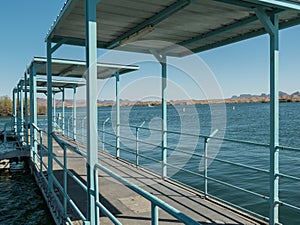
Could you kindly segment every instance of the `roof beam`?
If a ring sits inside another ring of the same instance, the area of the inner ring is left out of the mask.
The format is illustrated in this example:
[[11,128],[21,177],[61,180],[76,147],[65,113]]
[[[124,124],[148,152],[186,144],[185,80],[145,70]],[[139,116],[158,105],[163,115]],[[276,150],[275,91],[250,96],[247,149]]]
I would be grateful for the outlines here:
[[300,2],[298,3],[294,1],[286,0],[247,0],[245,1],[257,4],[264,6],[267,6],[275,8],[279,8],[289,10],[293,10],[300,11]]
[[246,2],[245,1],[235,0],[215,0],[213,1],[220,2],[233,5],[236,6],[238,6],[246,8],[253,8],[256,6],[252,3]]
[[[81,46],[85,46],[85,39],[76,38],[66,37],[58,36],[54,36],[52,40],[51,39],[52,43],[58,43],[62,41],[64,38],[64,44],[70,45]],[[107,42],[99,41],[97,41],[97,48],[103,48],[107,46],[108,44]]]
[[229,25],[224,26],[220,28],[204,34],[202,34],[191,39],[178,43],[179,45],[186,46],[192,44],[196,42],[202,41],[215,36],[223,34],[238,28],[242,26],[244,26],[254,22],[258,20],[259,19],[255,16],[251,16],[246,19],[233,23]]
[[135,27],[131,29],[124,33],[114,40],[109,43],[109,44],[105,47],[109,49],[117,47],[120,43],[121,41],[138,32],[146,27],[150,25],[155,26],[153,25],[157,24],[165,19],[189,5],[193,0],[179,0],[157,13],[148,19],[147,19]]
[[[229,32],[233,30],[242,27],[240,26],[245,26],[251,23],[258,21],[258,19],[256,15],[252,16],[251,16],[243,20],[240,20],[238,21],[222,27],[220,28],[204,34],[199,35],[191,39],[183,41],[179,43],[177,43],[177,45],[182,46],[187,46],[193,44],[197,42],[198,43],[200,42],[216,36],[221,35],[225,33]],[[175,46],[171,46],[161,51],[164,53],[166,53],[174,48],[175,48]],[[273,13],[278,13],[282,12],[282,10],[274,10]]]
[[46,36],[45,40],[46,42],[49,38],[50,39],[52,43],[53,41],[52,42],[53,34],[54,30],[59,28],[60,26],[60,24],[59,24],[62,19],[67,17],[71,12],[74,7],[78,4],[79,0],[70,0],[66,2],[61,10],[60,14],[58,15],[56,19],[53,23]]
[[[235,43],[239,41],[244,40],[258,36],[265,34],[266,34],[266,32],[265,28],[262,28],[256,31],[250,32],[249,32],[243,35],[239,35],[235,37],[224,40],[210,45],[203,46],[198,48],[192,49],[193,52],[197,53],[213,49],[219,47],[234,43]],[[279,25],[279,29],[283,29],[296,25],[300,23],[300,15],[298,18],[291,20],[283,22]]]

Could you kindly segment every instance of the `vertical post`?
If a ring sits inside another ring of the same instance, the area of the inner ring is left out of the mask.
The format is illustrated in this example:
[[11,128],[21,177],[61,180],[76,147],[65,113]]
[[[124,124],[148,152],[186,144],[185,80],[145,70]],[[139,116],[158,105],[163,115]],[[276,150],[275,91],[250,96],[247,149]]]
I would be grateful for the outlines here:
[[160,224],[158,222],[158,206],[156,205],[152,202],[151,203],[151,225],[156,225]]
[[21,136],[21,140],[23,144],[24,138],[24,90],[23,92],[24,88],[24,82],[22,81],[21,80],[20,96],[20,105],[21,109],[20,107],[21,121],[21,128],[20,126],[21,130],[20,132]]
[[208,157],[207,148],[208,139],[209,138],[205,137],[204,142],[204,191],[205,197],[207,197],[208,191],[208,186],[207,181],[208,183],[207,177],[208,173],[207,175],[207,155]]
[[167,70],[166,57],[164,54],[162,57],[162,61],[160,62],[162,67],[162,82],[161,86],[162,96],[162,178],[163,178],[167,177],[167,101],[166,97],[167,81]]
[[53,147],[52,138],[52,125],[53,127],[52,120],[52,70],[52,56],[51,41],[47,39],[47,104],[48,134],[48,166],[47,170],[48,176],[48,188],[49,192],[53,192],[53,150],[52,145]]
[[35,161],[34,160],[35,155],[34,150],[34,146],[35,140],[33,136],[34,129],[32,123],[33,125],[33,78],[32,67],[34,63],[30,66],[29,71],[29,84],[30,104],[30,154],[31,160]]
[[279,97],[278,88],[279,66],[279,23],[277,15],[271,16],[271,20],[274,25],[274,33],[270,33],[270,224],[273,225],[279,223],[278,215],[279,207],[278,203],[279,199],[279,162],[279,151],[278,147],[279,143]]
[[76,128],[77,130],[76,125],[76,101],[77,101],[76,98],[76,86],[74,83],[73,90],[73,139],[76,140]]
[[102,150],[105,151],[105,128],[106,124],[109,120],[110,118],[109,117],[107,118],[106,119],[102,124]]
[[64,195],[64,204],[63,202],[64,208],[64,213],[66,218],[67,212],[67,151],[66,146],[63,146],[64,156],[63,162],[64,168],[63,179]]
[[19,87],[19,83],[17,86],[17,109],[16,114],[17,122],[16,126],[17,124],[17,136],[19,136],[20,128],[20,114],[19,116],[20,112],[20,96]]
[[119,158],[120,156],[120,105],[119,88],[119,72],[117,72],[115,73],[116,83],[116,157]]
[[[32,81],[33,95],[31,99],[33,110],[32,112],[33,116],[33,123],[36,125],[38,125],[37,112],[37,90],[36,73],[36,66],[37,65],[33,64],[32,69],[32,75],[33,73]],[[33,142],[34,152],[36,155],[38,151],[37,146],[37,142]],[[33,129],[33,139],[36,140],[37,140],[37,130],[35,129]],[[35,163],[37,163],[37,158],[35,155],[34,161],[35,159]]]
[[20,82],[17,86],[17,136],[20,137],[21,125],[21,120],[20,122],[21,117],[20,114],[21,110],[20,106],[21,108],[20,97]]
[[57,119],[56,114],[56,99],[55,94],[57,93],[53,92],[53,120],[54,126],[55,126],[57,122],[56,117]]
[[13,90],[13,116],[14,124],[13,129],[14,127],[14,132],[16,135],[17,131],[17,90],[15,87]]
[[141,125],[138,127],[136,127],[136,166],[139,166],[139,130],[145,123],[145,121],[143,121]]
[[65,134],[65,88],[63,88],[62,91],[62,133]]
[[24,84],[25,100],[25,137],[26,147],[30,146],[29,145],[28,132],[28,92],[27,88],[28,88],[27,69],[24,74]]
[[87,218],[90,222],[91,225],[98,225],[98,216],[95,203],[96,196],[94,196],[98,194],[98,188],[95,184],[95,179],[99,179],[98,178],[97,170],[95,170],[95,166],[98,161],[98,140],[97,127],[98,123],[97,102],[97,62],[96,64],[97,56],[97,32],[96,11],[96,7],[98,0],[85,0],[86,20],[86,50],[87,82],[86,80],[87,86],[86,90],[87,102],[87,196],[88,200],[87,211]]
[[39,142],[40,146],[40,150],[39,148],[40,156],[40,173],[44,172],[43,171],[43,131],[40,131],[40,144]]
[[136,127],[136,166],[139,166],[139,145],[138,147],[139,143],[138,144],[139,141],[139,134],[138,136],[139,132],[139,127]]
[[32,123],[33,124],[37,125],[37,95],[36,76],[36,70],[35,63],[33,63],[30,68],[30,130],[31,136],[30,134],[31,140],[30,139],[31,147],[31,158],[32,156],[34,161],[36,164],[37,144],[36,142],[37,138],[37,130],[33,127]]

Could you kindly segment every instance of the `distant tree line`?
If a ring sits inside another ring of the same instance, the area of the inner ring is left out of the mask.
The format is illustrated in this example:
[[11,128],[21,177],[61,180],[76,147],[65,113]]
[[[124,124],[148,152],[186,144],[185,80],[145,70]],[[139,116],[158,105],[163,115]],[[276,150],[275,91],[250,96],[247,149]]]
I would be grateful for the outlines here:
[[[1,96],[0,99],[0,116],[12,116],[13,114],[13,103],[9,96]],[[37,113],[40,115],[45,115],[47,112],[47,107],[44,105],[39,105],[38,103],[37,108]],[[28,116],[30,113],[30,102],[28,98]]]
[[13,104],[11,98],[10,100],[9,96],[1,96],[0,99],[0,116],[3,116],[12,115],[13,112],[11,111],[13,110],[12,107]]

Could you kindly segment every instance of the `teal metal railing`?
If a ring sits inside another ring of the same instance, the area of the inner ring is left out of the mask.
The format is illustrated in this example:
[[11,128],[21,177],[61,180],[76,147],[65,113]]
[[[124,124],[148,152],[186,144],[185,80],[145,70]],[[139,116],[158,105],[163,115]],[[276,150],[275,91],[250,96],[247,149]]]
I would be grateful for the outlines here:
[[[254,176],[265,176],[269,180],[269,168],[262,168],[259,166],[248,165],[245,163],[232,161],[228,159],[223,159],[218,156],[214,157],[210,157],[208,153],[210,151],[208,144],[210,140],[222,142],[222,146],[227,143],[234,144],[238,144],[242,148],[246,146],[249,148],[258,148],[263,150],[269,150],[270,146],[267,144],[248,141],[214,137],[214,133],[211,135],[203,135],[193,134],[171,131],[167,131],[167,135],[178,135],[202,139],[202,147],[198,146],[196,150],[193,152],[183,149],[167,147],[167,150],[174,151],[182,154],[191,155],[200,159],[204,159],[204,168],[202,172],[197,171],[185,168],[184,165],[177,165],[166,162],[165,163],[168,168],[172,168],[203,180],[203,189],[197,188],[187,183],[181,182],[178,179],[175,181],[180,183],[204,194],[205,197],[211,197],[255,216],[269,222],[269,218],[258,211],[248,209],[243,206],[237,204],[219,197],[213,193],[213,188],[209,189],[208,184],[216,184],[231,190],[242,192],[257,199],[262,199],[267,204],[269,204],[270,198],[266,187],[263,187],[262,190],[247,188],[225,181],[218,177],[214,177],[213,173],[209,169],[207,161],[209,160],[223,164],[232,166],[236,168],[244,169],[248,171],[248,175],[250,178],[252,173],[257,173],[259,174]],[[120,158],[121,158],[135,164],[137,166],[147,167],[147,165],[141,165],[138,159],[143,158],[154,163],[162,163],[162,159],[151,156],[151,154],[142,154],[139,150],[139,144],[150,147],[158,151],[162,149],[162,145],[148,142],[139,138],[141,131],[162,133],[161,129],[150,129],[142,126],[131,126],[120,124],[121,127],[126,127],[131,129],[133,134],[135,130],[135,138],[120,135],[119,138],[121,141],[128,141],[133,143],[136,147],[131,149],[122,145],[120,148]],[[102,136],[101,142],[103,150],[113,153],[116,146],[113,144],[116,139],[116,134],[112,131],[106,131],[105,123],[103,122],[102,130],[98,130],[100,138]],[[279,204],[281,208],[288,208],[297,212],[300,213],[300,207],[290,202],[280,200],[275,204]],[[279,173],[278,176],[286,178],[291,181],[298,182],[300,181],[300,177],[283,173]],[[289,151],[300,153],[300,148],[294,148],[282,146],[276,147],[283,153]],[[253,182],[258,182],[253,177]],[[197,151],[200,147],[203,151]],[[237,173],[239,173],[239,170],[233,170]],[[133,156],[128,158],[128,154]],[[168,179],[173,179],[172,177],[168,177]],[[265,182],[268,186],[268,181]],[[109,149],[113,149],[110,152]],[[159,171],[153,171],[157,173]]]
[[[168,162],[164,164],[170,169],[175,169],[192,177],[199,177],[197,186],[181,180],[176,177],[166,177],[191,188],[204,194],[205,197],[213,198],[253,215],[268,222],[268,212],[263,213],[259,210],[248,208],[242,204],[226,199],[215,193],[215,186],[221,187],[222,190],[235,192],[238,200],[239,196],[238,192],[252,199],[256,199],[257,204],[263,203],[268,206],[270,199],[268,185],[269,173],[268,162],[264,165],[256,165],[255,162],[250,164],[242,160],[238,161],[220,156],[213,157],[209,155],[211,141],[215,141],[222,142],[222,146],[231,145],[237,145],[233,148],[249,150],[254,149],[260,149],[261,152],[268,152],[270,147],[268,144],[216,137],[213,132],[211,135],[202,135],[185,133],[174,131],[167,131],[168,136],[176,135],[199,139],[201,144],[197,146],[196,150],[192,152],[187,148],[175,148],[170,145],[165,148],[169,151],[175,151],[183,155],[190,155],[194,158],[202,159],[203,163],[203,171],[196,171],[179,164]],[[144,122],[139,126],[131,126],[120,124],[120,129],[125,128],[130,128],[134,137],[131,138],[130,135],[119,135],[120,142],[125,141],[131,142],[134,147],[129,148],[121,144],[119,148],[120,150],[120,158],[141,167],[147,167],[140,161],[146,160],[155,163],[162,164],[162,159],[146,153],[142,150],[147,146],[153,148],[157,152],[162,149],[162,145],[143,140],[144,132],[156,132],[161,134],[161,129],[150,129],[144,126]],[[244,177],[253,177],[253,182],[264,182],[265,185],[261,185],[254,188],[245,186],[243,183],[236,184],[233,180],[227,180],[217,175],[216,168],[211,169],[208,165],[209,160],[226,166],[231,166],[232,170],[238,173],[242,172]],[[99,146],[102,146],[102,150],[108,151],[110,153],[115,154],[116,144],[116,134],[111,128],[110,119],[109,116],[102,124],[102,128],[98,130],[99,134]],[[280,205],[281,211],[286,210],[291,210],[300,213],[300,207],[294,202],[290,202],[289,198],[278,200],[277,204]],[[277,175],[282,178],[287,179],[291,182],[300,184],[300,178],[294,174],[290,174],[286,172],[282,172]],[[84,143],[86,138],[84,122],[80,122],[84,125],[77,125],[77,140]],[[300,153],[300,149],[283,146],[277,146],[281,153],[291,152]],[[69,126],[70,128],[65,131],[65,135],[73,136],[73,127]],[[97,203],[97,207],[105,213],[105,209]],[[161,175],[160,171],[153,171]],[[255,179],[260,177],[265,177],[262,179]],[[127,156],[132,154],[132,158]],[[81,118],[77,120],[83,121]]]
[[[54,186],[50,191],[54,198],[60,211],[63,212],[64,218],[69,224],[73,224],[71,219],[68,215],[67,210],[68,205],[71,206],[82,222],[86,222],[87,219],[71,197],[69,195],[67,191],[67,177],[72,178],[87,194],[87,186],[68,169],[67,162],[68,155],[67,154],[67,149],[68,149],[86,159],[87,155],[86,152],[76,146],[74,146],[63,140],[53,132],[52,136],[63,150],[63,163],[59,159],[57,155],[53,155],[53,159],[57,164],[57,165],[63,169],[63,184],[60,183],[54,175],[52,178],[55,186],[59,192],[58,195],[54,190]],[[151,219],[153,225],[157,225],[159,220],[158,208],[160,208],[184,223],[194,225],[199,224],[198,222],[190,218],[179,211],[148,192],[124,179],[98,163],[94,169],[94,177],[98,174],[97,170],[101,170],[110,176],[145,198],[151,202]],[[32,149],[33,153],[33,161],[38,171],[44,182],[48,183],[47,170],[47,164],[43,160],[43,152],[49,153],[43,142],[43,136],[46,132],[42,130],[34,124],[31,126],[38,132],[37,139],[33,140],[38,143],[39,149]],[[99,200],[98,195],[96,195],[95,202],[96,207],[104,214],[115,224],[120,225],[121,223]],[[96,184],[95,190],[98,190],[98,181]],[[59,200],[62,195],[63,201]]]

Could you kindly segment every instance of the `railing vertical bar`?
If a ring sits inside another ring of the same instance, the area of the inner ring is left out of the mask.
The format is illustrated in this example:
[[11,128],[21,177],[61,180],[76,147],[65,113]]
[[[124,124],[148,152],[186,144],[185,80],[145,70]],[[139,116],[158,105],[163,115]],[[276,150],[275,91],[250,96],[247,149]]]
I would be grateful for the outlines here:
[[207,197],[208,191],[208,181],[207,176],[208,178],[207,163],[207,159],[208,161],[207,154],[207,141],[208,141],[207,137],[205,137],[204,142],[204,191],[205,197]]
[[155,203],[151,202],[151,225],[158,225],[159,223],[158,207]]
[[63,148],[63,158],[64,156],[63,163],[64,163],[63,166],[64,173],[63,175],[63,179],[64,185],[63,183],[64,189],[64,212],[66,218],[67,216],[67,204],[68,200],[66,196],[67,196],[67,175],[68,177],[67,170],[68,170],[67,167],[67,149],[65,145]]

